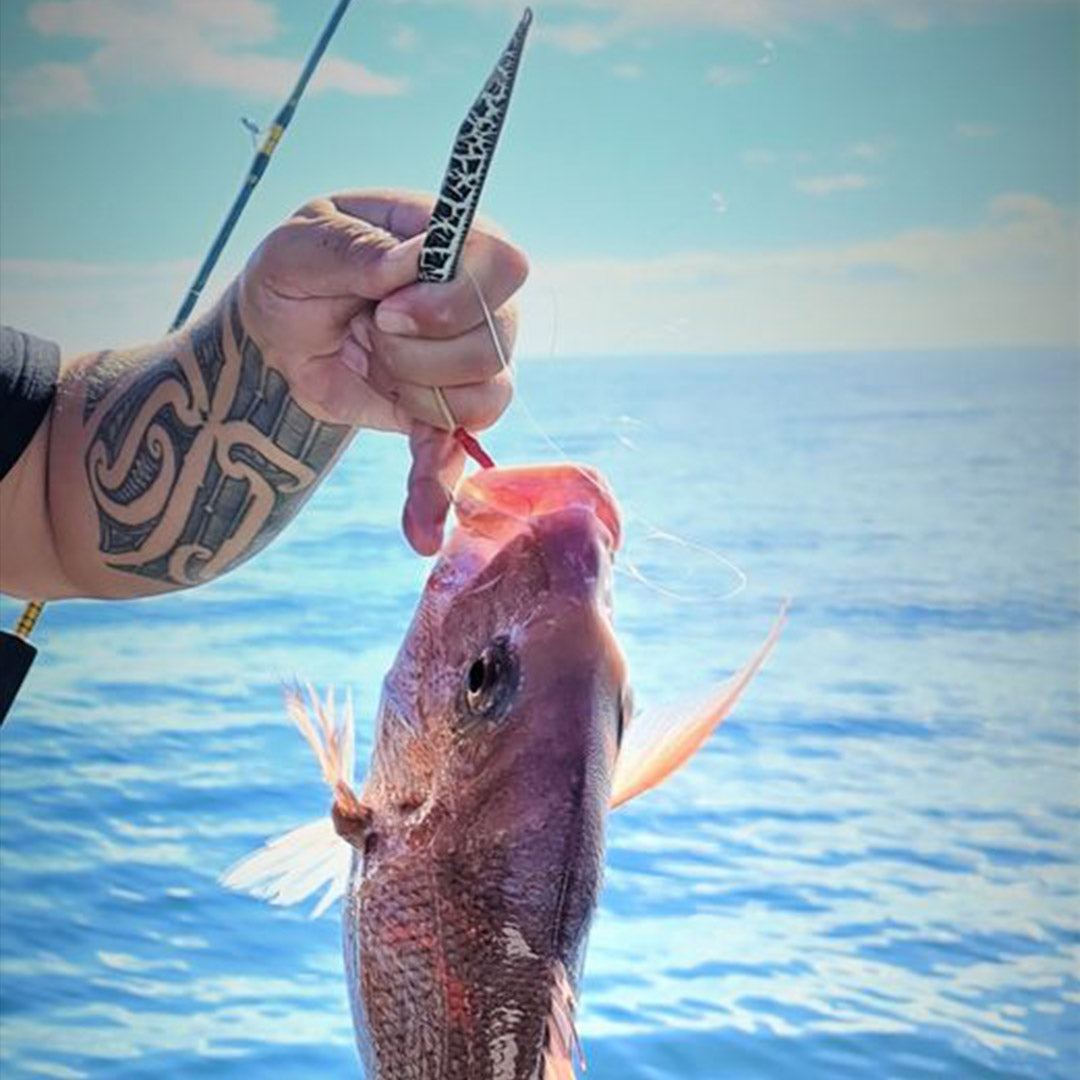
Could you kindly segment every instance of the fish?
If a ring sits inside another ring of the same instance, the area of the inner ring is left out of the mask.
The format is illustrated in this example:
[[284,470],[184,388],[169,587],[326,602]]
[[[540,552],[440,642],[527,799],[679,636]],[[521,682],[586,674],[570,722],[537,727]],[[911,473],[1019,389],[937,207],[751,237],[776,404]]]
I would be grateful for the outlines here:
[[727,682],[707,692],[694,708],[634,714],[626,661],[613,630],[612,567],[620,544],[621,520],[614,494],[597,471],[576,464],[483,469],[464,479],[454,496],[456,526],[434,565],[405,638],[383,685],[370,766],[360,787],[353,778],[355,735],[351,698],[339,710],[332,695],[290,693],[287,710],[313,751],[333,795],[330,815],[280,837],[233,867],[224,883],[286,905],[320,894],[316,915],[342,897],[344,963],[359,1054],[369,1080],[573,1080],[583,1060],[575,1020],[588,933],[601,889],[607,813],[662,782],[691,757],[733,706],[775,645],[785,616],[783,610],[753,657]]

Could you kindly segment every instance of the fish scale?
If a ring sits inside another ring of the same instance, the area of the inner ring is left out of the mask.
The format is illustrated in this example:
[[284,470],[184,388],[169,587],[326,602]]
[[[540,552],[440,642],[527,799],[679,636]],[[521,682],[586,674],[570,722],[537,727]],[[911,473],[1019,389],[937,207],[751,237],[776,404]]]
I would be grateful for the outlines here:
[[[527,944],[529,937],[542,936],[542,927],[521,927],[519,915],[501,900],[502,887],[508,876],[505,858],[477,851],[462,867],[459,855],[443,857],[425,874],[415,869],[383,878],[378,884],[350,897],[345,920],[345,946],[357,980],[371,989],[357,1023],[368,1035],[364,1054],[375,1064],[375,1076],[398,1076],[422,1080],[514,1080],[531,1077],[538,1056],[527,1048],[540,1048],[550,992],[547,975],[551,961]],[[543,910],[551,884],[538,876],[523,889],[534,892],[534,910]]]

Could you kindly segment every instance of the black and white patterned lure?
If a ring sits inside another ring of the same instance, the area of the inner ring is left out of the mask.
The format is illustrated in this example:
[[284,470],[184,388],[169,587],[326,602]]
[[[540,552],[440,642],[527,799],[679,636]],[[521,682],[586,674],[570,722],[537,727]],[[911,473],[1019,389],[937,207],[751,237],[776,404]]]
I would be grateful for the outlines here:
[[532,11],[527,7],[510,41],[459,129],[437,202],[430,221],[420,258],[419,279],[426,282],[449,282],[454,278],[467,235],[476,212],[483,187],[507,113],[527,34],[532,21]]

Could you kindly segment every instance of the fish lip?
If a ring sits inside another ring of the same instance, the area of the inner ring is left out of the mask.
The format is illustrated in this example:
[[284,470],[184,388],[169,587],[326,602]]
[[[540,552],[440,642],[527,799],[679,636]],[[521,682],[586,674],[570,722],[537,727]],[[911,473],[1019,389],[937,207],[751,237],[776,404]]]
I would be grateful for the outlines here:
[[[583,596],[582,587],[590,588],[605,616],[612,618],[612,568],[621,538],[621,519],[615,497],[599,472],[589,466],[561,464],[551,465],[482,469],[465,478],[455,491],[453,501],[457,524],[441,551],[439,568],[428,581],[428,592],[439,593],[471,588],[520,537],[547,535],[549,540],[559,518],[577,521],[595,540],[600,563],[592,573],[581,573],[581,582],[574,582],[574,570],[553,552],[559,543],[546,543],[552,563],[569,594]],[[568,537],[569,547],[583,544]]]
[[442,553],[441,571],[429,579],[429,589],[466,593],[472,598],[497,587],[513,569],[519,556],[530,551],[538,555],[545,569],[547,588],[554,594],[578,603],[594,599],[600,612],[610,621],[613,616],[613,561],[611,533],[602,521],[584,507],[572,506],[526,519],[498,520],[497,535],[489,535],[473,530],[458,530]]
[[454,507],[461,531],[481,539],[506,541],[550,514],[576,508],[589,511],[595,520],[599,537],[612,558],[621,543],[621,517],[613,494],[598,471],[590,467],[572,464],[555,465],[484,469],[463,480],[454,495]]

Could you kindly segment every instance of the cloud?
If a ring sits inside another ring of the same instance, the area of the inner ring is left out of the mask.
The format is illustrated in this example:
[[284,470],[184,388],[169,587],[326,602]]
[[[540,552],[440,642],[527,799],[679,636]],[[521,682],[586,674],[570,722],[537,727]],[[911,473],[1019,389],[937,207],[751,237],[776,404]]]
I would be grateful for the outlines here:
[[[405,80],[376,74],[362,65],[334,56],[326,56],[312,80],[312,90],[336,90],[356,96],[396,96],[405,90]],[[285,87],[291,87],[299,73],[297,65],[283,60],[282,65],[289,69],[281,72]],[[274,89],[273,93],[276,98],[281,91]]]
[[777,48],[774,42],[770,39],[766,39],[761,42],[763,52],[756,62],[758,66],[769,66],[776,62],[777,54]]
[[798,150],[779,150],[763,147],[750,147],[739,153],[740,161],[747,168],[758,169],[782,166],[786,169],[805,171],[817,161],[820,168],[833,167],[843,171],[798,177],[792,182],[796,189],[807,195],[821,197],[844,191],[859,190],[874,186],[876,181],[861,171],[851,169],[851,158],[860,163],[878,162],[887,157],[896,144],[896,139],[887,135],[874,139],[860,140],[841,148],[822,149],[815,153]]
[[750,148],[740,153],[740,158],[744,165],[751,167],[762,167],[774,165],[778,162],[779,156],[776,152],[765,148]]
[[[989,201],[979,224],[964,229],[918,228],[840,246],[795,247],[756,251],[699,250],[631,260],[599,257],[535,261],[522,301],[521,355],[550,353],[552,338],[559,353],[704,352],[1002,346],[1080,346],[1078,318],[1080,226],[1076,215],[1032,193],[1006,192]],[[6,321],[59,341],[68,353],[156,339],[195,271],[194,260],[116,264],[42,260],[0,260],[0,304]],[[221,267],[206,295],[208,302],[239,267],[238,263]]]
[[796,179],[793,184],[796,189],[805,194],[814,197],[825,197],[843,191],[861,190],[872,186],[873,181],[863,173],[850,172],[841,174],[825,175]]
[[719,191],[712,192],[711,200],[714,211],[719,214],[725,213],[728,208],[728,203],[726,198],[723,193]]
[[997,129],[991,125],[976,123],[962,123],[957,124],[956,130],[957,134],[962,138],[975,140],[996,138],[997,133]]
[[873,161],[878,160],[887,155],[893,144],[894,139],[884,138],[861,140],[851,144],[845,150],[846,155],[864,161]]
[[43,62],[5,78],[3,94],[4,111],[11,114],[22,115],[38,112],[88,112],[96,110],[99,105],[98,95],[87,71],[79,63]]
[[748,69],[738,66],[716,64],[709,67],[705,75],[705,80],[709,85],[717,87],[729,87],[748,83],[751,79],[751,73]]
[[[207,87],[229,90],[249,97],[276,99],[288,92],[298,75],[303,60],[265,55],[261,50],[280,35],[274,7],[262,0],[51,0],[32,4],[26,13],[29,25],[44,38],[72,40],[90,45],[87,59],[60,64],[42,63],[9,74],[4,87],[4,110],[17,113],[84,110],[96,107],[105,88],[126,85]],[[326,57],[312,83],[312,90],[335,90],[354,95],[382,95],[402,93],[405,83],[340,57]]]
[[644,73],[643,69],[640,65],[629,63],[618,63],[611,68],[614,75],[619,78],[630,81],[640,79]]
[[[72,260],[2,259],[0,263],[0,303],[5,321],[60,343],[66,354],[75,354],[96,349],[131,345],[158,339],[167,320],[175,311],[199,265],[194,259],[109,263]],[[206,297],[212,300],[219,290],[218,283],[230,280],[237,267],[226,258],[227,265],[218,269]]]
[[62,36],[115,41],[163,38],[172,32],[190,33],[192,27],[216,33],[225,44],[251,44],[270,41],[277,35],[278,27],[274,8],[260,0],[163,0],[40,0],[27,8],[27,22],[44,36]]
[[1045,226],[1052,225],[1059,217],[1052,203],[1040,196],[1028,193],[1016,192],[1006,192],[995,197],[988,203],[988,212],[991,217],[1000,220],[1027,220],[1032,222],[1041,221]]
[[419,36],[414,28],[403,24],[397,28],[391,37],[390,42],[393,48],[403,52],[412,52],[417,48],[419,41]]
[[78,284],[97,281],[132,280],[144,280],[151,278],[173,279],[178,275],[192,274],[198,265],[194,260],[185,259],[149,262],[127,262],[109,263],[72,260],[27,259],[6,258],[0,261],[0,279],[8,289],[34,283],[47,282]]
[[[1076,215],[1030,193],[1006,193],[989,202],[979,225],[965,229],[919,228],[847,245],[736,252],[694,251],[639,260],[607,258],[535,262],[523,303],[522,352],[548,353],[553,334],[560,353],[677,352],[1009,346],[1080,346],[1078,317],[1080,229]],[[554,313],[545,298],[554,295],[558,303]]]
[[[1003,9],[1016,0],[721,0],[566,0],[557,6],[571,21],[562,25],[538,26],[537,38],[574,52],[590,52],[605,48],[618,39],[647,30],[666,28],[688,30],[715,28],[765,37],[763,63],[775,60],[775,48],[771,36],[788,33],[803,23],[849,24],[871,17],[899,30],[916,33],[946,20],[991,17],[996,9]],[[496,7],[518,12],[521,0],[458,0],[472,7],[487,9]],[[1030,4],[1061,4],[1069,0],[1025,0]],[[577,11],[593,21],[586,23],[573,21]]]
[[911,3],[907,5],[891,5],[890,9],[885,14],[886,21],[898,29],[914,32],[920,32],[929,29],[933,24],[933,18],[930,12],[928,4]]
[[611,33],[611,28],[588,23],[571,23],[559,25],[539,25],[535,33],[536,40],[550,43],[565,51],[579,55],[595,52],[606,48],[615,35]]

